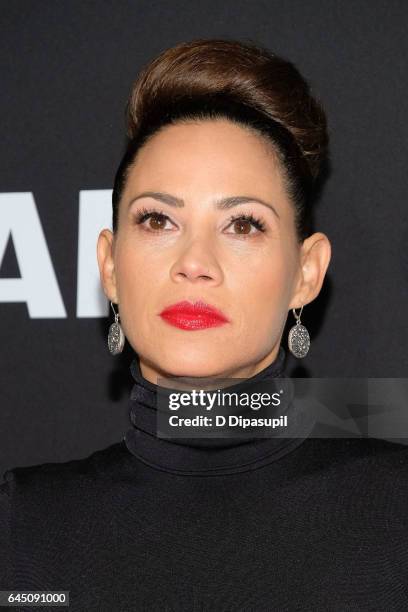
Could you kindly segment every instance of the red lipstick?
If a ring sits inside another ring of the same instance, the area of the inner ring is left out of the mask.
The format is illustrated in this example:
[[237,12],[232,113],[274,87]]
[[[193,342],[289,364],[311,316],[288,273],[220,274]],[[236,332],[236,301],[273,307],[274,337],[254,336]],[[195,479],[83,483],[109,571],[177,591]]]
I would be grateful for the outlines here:
[[194,303],[187,301],[182,301],[165,308],[159,315],[168,323],[181,329],[188,330],[192,330],[203,329],[222,325],[229,321],[220,311],[208,304],[202,301],[198,301]]

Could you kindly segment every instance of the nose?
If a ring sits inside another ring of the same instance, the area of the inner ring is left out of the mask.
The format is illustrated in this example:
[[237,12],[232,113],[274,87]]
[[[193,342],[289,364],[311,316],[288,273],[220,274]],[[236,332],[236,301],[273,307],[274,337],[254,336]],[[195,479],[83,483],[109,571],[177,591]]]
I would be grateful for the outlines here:
[[204,241],[194,240],[180,253],[177,259],[172,266],[170,272],[171,276],[175,282],[181,282],[187,280],[191,282],[203,282],[216,284],[220,281],[222,274],[221,270],[214,253],[209,247],[208,243],[204,244]]

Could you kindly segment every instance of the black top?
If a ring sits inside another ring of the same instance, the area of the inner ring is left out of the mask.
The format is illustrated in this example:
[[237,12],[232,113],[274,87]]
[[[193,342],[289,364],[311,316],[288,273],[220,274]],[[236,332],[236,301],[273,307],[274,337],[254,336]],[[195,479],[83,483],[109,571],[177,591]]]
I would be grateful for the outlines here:
[[[313,438],[309,424],[298,418],[292,404],[287,408],[297,429],[294,436],[259,439],[162,439],[156,436],[157,387],[142,377],[137,356],[129,367],[135,381],[130,400],[131,427],[121,441],[82,459],[17,468],[4,472],[5,483],[0,486],[0,590],[69,591],[71,612],[172,611],[176,612],[231,611],[406,611],[408,607],[408,453],[405,445],[369,438]],[[277,360],[247,382],[284,376],[285,351],[281,346]]]

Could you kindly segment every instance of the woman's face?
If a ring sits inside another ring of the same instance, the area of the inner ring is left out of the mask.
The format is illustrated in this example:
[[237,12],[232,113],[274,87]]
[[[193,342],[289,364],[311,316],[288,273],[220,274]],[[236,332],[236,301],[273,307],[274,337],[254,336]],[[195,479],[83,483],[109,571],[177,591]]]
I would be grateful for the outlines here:
[[[227,120],[220,119],[167,126],[142,147],[130,171],[120,204],[117,234],[104,230],[106,240],[99,236],[98,256],[105,293],[118,306],[122,327],[128,341],[139,356],[143,375],[156,384],[158,376],[251,376],[265,367],[276,357],[289,309],[307,302],[313,289],[302,284],[301,247],[296,240],[293,207],[285,191],[280,170],[271,148],[262,138]],[[184,300],[195,302],[200,300],[213,306],[224,314],[228,322],[218,326],[192,330],[176,327],[159,315],[163,308]],[[216,202],[227,197],[231,206],[217,207]],[[262,226],[242,218],[251,214]],[[144,210],[154,214],[140,222]],[[318,292],[319,279],[315,279],[314,288]]]

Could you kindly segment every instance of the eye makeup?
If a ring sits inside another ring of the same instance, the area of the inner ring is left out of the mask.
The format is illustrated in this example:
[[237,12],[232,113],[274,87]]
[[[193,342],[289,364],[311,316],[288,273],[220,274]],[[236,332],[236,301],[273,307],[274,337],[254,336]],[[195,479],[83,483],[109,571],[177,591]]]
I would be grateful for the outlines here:
[[[171,221],[167,214],[162,209],[142,207],[134,216],[135,224],[139,225],[143,225],[147,219],[152,218],[167,220]],[[257,217],[252,213],[241,213],[243,214],[231,215],[229,218],[230,224],[240,221],[248,222],[259,232],[265,233],[266,229],[265,224],[259,217]],[[147,230],[154,233],[167,230],[150,228]],[[253,233],[244,233],[236,235],[253,235]]]

